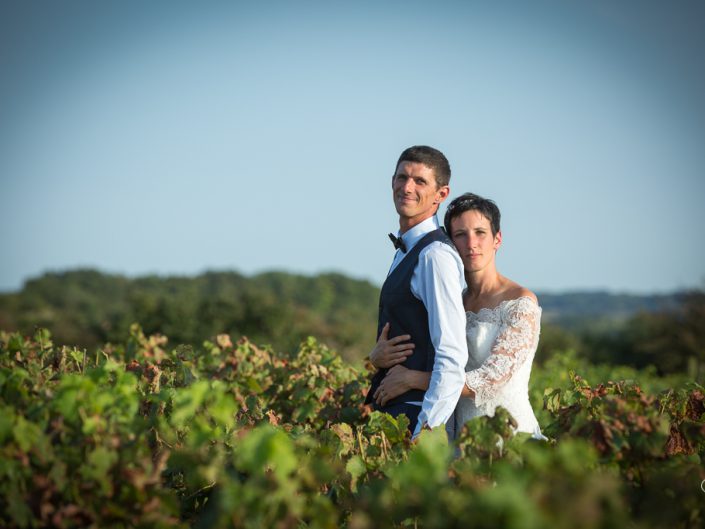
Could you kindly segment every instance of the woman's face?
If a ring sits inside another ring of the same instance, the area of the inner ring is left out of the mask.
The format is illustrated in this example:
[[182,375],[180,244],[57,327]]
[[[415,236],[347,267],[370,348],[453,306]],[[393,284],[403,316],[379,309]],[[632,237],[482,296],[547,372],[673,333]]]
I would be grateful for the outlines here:
[[493,236],[490,222],[483,214],[476,210],[469,210],[452,219],[450,236],[463,262],[466,272],[475,272],[485,269],[487,265],[494,262],[495,254],[501,243],[501,231]]

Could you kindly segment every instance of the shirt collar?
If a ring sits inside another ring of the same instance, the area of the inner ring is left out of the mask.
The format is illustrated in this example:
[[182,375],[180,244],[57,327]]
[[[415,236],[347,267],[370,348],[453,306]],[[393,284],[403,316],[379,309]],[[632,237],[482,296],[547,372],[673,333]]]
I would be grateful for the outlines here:
[[[427,234],[441,227],[435,214],[413,227],[404,233],[401,237],[407,248],[407,252],[411,250],[420,239]],[[397,235],[399,236],[399,231],[397,231]]]

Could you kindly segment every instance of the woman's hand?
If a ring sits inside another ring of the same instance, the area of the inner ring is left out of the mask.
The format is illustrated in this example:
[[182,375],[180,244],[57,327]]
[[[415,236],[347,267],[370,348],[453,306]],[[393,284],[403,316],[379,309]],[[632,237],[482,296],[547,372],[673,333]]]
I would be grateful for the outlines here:
[[466,383],[465,385],[464,383],[463,388],[461,393],[461,397],[471,398],[474,399],[476,394],[474,390],[468,387]]
[[396,365],[389,369],[386,375],[382,380],[373,397],[378,405],[385,406],[387,402],[411,389],[410,383],[408,377],[411,370],[400,365]]
[[407,334],[388,339],[390,323],[386,323],[374,348],[370,354],[370,359],[373,365],[378,368],[389,368],[405,361],[408,356],[412,354],[415,345],[409,341],[411,336]]
[[428,389],[431,373],[427,372],[412,370],[400,365],[391,367],[373,396],[378,405],[385,406],[387,402],[412,389],[419,389],[424,390]]

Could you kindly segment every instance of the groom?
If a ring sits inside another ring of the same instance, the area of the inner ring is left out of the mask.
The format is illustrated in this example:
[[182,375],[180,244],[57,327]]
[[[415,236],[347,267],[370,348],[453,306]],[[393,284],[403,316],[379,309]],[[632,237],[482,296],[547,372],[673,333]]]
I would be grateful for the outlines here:
[[[387,322],[389,338],[410,334],[413,351],[402,364],[410,369],[432,372],[428,390],[413,389],[389,401],[381,408],[375,403],[375,409],[395,415],[406,414],[415,438],[423,427],[431,428],[444,424],[451,416],[460,396],[464,383],[464,371],[468,356],[465,334],[466,317],[462,303],[462,291],[464,284],[463,265],[451,241],[439,224],[436,215],[439,206],[449,195],[450,168],[447,158],[439,151],[429,146],[414,146],[403,151],[397,163],[392,183],[394,205],[399,216],[399,230],[396,237],[390,233],[397,251],[380,295],[377,337],[381,336]],[[380,369],[373,378],[366,402],[369,403],[388,369]]]

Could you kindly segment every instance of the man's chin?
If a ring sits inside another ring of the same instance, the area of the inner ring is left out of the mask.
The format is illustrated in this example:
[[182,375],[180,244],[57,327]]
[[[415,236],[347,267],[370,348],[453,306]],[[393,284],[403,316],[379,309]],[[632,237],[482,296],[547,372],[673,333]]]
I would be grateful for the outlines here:
[[415,215],[417,213],[412,209],[414,208],[407,206],[409,205],[401,204],[395,204],[395,208],[398,214],[403,217],[410,217]]

